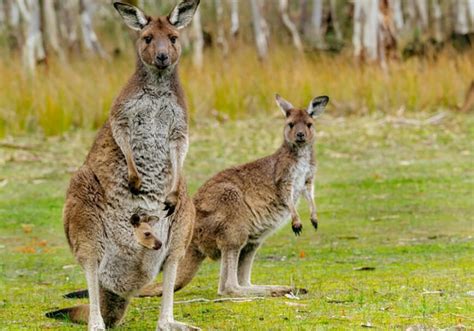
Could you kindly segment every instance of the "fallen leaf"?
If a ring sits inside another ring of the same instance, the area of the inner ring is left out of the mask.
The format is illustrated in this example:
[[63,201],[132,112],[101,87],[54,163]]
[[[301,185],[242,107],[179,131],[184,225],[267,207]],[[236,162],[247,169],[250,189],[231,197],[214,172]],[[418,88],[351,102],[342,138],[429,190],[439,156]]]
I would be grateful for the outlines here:
[[24,233],[31,233],[32,231],[32,229],[34,225],[30,224],[21,224],[22,229]]
[[353,268],[353,270],[358,271],[372,271],[376,269],[375,267],[365,266],[361,266],[363,267],[359,267]]
[[350,240],[356,240],[360,238],[357,236],[353,236],[347,235],[349,236],[340,236],[336,237],[339,239]]
[[34,247],[28,246],[20,246],[22,247],[17,247],[15,250],[21,253],[29,254],[33,254],[36,253],[36,249]]
[[299,256],[301,258],[305,258],[305,252],[304,251],[300,251]]
[[35,244],[39,247],[45,247],[47,246],[47,242],[46,240],[42,240],[38,242]]

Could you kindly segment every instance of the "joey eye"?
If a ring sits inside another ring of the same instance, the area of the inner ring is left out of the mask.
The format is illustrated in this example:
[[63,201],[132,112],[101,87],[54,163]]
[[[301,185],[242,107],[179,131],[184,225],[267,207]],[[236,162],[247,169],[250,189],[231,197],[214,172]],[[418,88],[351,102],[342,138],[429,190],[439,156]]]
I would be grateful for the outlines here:
[[308,123],[307,126],[309,128],[313,127],[312,126],[312,123]]
[[170,36],[169,38],[172,44],[175,44],[176,43],[178,38],[176,37],[178,36]]
[[152,40],[152,36],[148,36],[150,35],[144,37],[144,42],[145,40],[146,44],[150,44]]
[[293,128],[294,127],[294,123],[291,122],[288,124],[289,128]]
[[144,233],[145,237],[150,237],[151,236],[151,232],[146,232]]

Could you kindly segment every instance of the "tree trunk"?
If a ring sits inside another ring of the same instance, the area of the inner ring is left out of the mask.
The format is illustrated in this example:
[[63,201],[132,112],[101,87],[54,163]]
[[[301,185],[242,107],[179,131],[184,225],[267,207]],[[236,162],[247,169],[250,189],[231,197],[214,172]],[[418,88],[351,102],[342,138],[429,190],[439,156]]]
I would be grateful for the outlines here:
[[311,27],[309,39],[314,46],[319,49],[323,49],[325,46],[323,34],[323,0],[312,0],[311,23]]
[[21,44],[22,44],[20,36],[18,32],[20,23],[20,14],[19,9],[16,3],[12,0],[4,0],[5,20],[5,24],[6,34],[8,45],[10,50],[15,50],[19,49]]
[[54,5],[54,0],[43,0],[42,3],[43,6],[44,20],[45,25],[43,29],[45,38],[47,43],[56,54],[62,59],[64,58],[62,50],[60,46],[58,34],[58,27],[56,13]]
[[370,61],[374,61],[377,60],[378,39],[379,31],[379,7],[378,0],[357,0],[354,4],[354,23],[353,36],[354,54],[357,58]]
[[68,50],[73,52],[79,50],[78,30],[79,26],[79,0],[69,0],[65,1],[58,1],[59,8],[58,12],[59,12],[58,18],[59,28],[59,32],[62,38],[62,40],[66,42],[67,48]]
[[391,0],[389,1],[390,9],[391,9],[393,13],[393,17],[395,26],[398,31],[402,30],[404,25],[404,21],[402,8],[402,4],[401,0]]
[[296,26],[292,21],[289,16],[288,9],[288,0],[280,0],[280,5],[279,7],[280,13],[283,23],[290,33],[292,37],[294,47],[300,52],[304,51],[303,50],[303,46],[298,30]]
[[194,66],[201,70],[203,64],[203,53],[204,41],[202,28],[201,21],[201,12],[200,7],[198,7],[192,21],[192,29],[193,51],[193,58],[192,56]]
[[442,20],[442,11],[440,5],[439,0],[432,0],[431,14],[432,18],[432,34],[435,41],[439,43],[443,41]]
[[456,0],[454,7],[455,22],[454,29],[456,33],[464,35],[468,34],[470,32],[474,32],[474,0]]
[[215,0],[216,15],[217,21],[217,37],[216,42],[222,50],[222,52],[226,57],[228,54],[228,44],[225,36],[225,32],[223,16],[224,16],[224,11],[222,3],[222,0]]
[[43,46],[43,37],[41,33],[41,27],[40,6],[38,0],[17,0],[18,7],[26,26],[26,39],[22,49],[23,54],[22,57],[24,67],[29,73],[33,75],[37,63],[45,60],[46,55]]
[[266,58],[268,54],[268,44],[266,31],[267,27],[265,22],[262,16],[260,5],[260,0],[250,0],[251,9],[252,15],[252,20],[254,32],[255,40],[259,58],[262,60]]
[[103,49],[93,28],[92,23],[92,15],[94,11],[94,6],[90,0],[80,0],[80,17],[82,33],[83,37],[84,45],[86,49],[92,51],[104,59],[108,56]]
[[238,36],[240,27],[239,16],[239,0],[231,0],[231,34],[234,39]]

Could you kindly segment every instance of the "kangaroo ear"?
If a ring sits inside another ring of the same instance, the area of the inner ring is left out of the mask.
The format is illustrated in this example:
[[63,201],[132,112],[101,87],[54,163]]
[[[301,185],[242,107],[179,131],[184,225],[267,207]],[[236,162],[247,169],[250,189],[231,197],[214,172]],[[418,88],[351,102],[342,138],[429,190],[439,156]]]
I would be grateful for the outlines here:
[[168,16],[168,21],[174,26],[178,29],[181,29],[187,26],[191,21],[198,7],[200,0],[183,0],[177,5],[173,9]]
[[289,113],[294,107],[291,103],[283,98],[278,94],[275,95],[275,100],[280,109],[281,109],[286,117],[288,117]]
[[325,108],[329,101],[329,97],[325,96],[321,96],[314,98],[310,103],[307,110],[308,114],[312,117],[318,116],[324,112]]
[[143,11],[131,5],[119,2],[114,2],[114,6],[123,19],[127,26],[134,30],[138,31],[144,28],[149,22],[149,17],[146,16]]
[[131,223],[134,227],[138,227],[140,224],[140,216],[137,214],[133,214],[131,218]]

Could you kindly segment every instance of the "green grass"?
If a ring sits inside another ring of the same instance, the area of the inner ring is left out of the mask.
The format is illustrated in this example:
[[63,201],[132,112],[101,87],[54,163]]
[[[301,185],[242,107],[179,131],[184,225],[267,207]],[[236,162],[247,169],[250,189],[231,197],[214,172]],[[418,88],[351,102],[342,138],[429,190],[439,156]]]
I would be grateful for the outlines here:
[[[474,298],[467,293],[474,290],[473,236],[474,226],[474,117],[449,113],[439,125],[397,125],[380,116],[336,118],[324,115],[319,122],[317,152],[319,164],[316,186],[320,228],[316,233],[310,226],[307,204],[302,202],[299,209],[304,220],[304,232],[296,239],[288,225],[265,242],[256,259],[253,281],[258,284],[292,284],[310,291],[298,300],[274,298],[242,303],[208,303],[176,304],[175,318],[207,329],[270,330],[358,329],[367,322],[380,329],[403,329],[415,325],[431,328],[445,328],[461,325],[474,328]],[[65,191],[70,173],[81,164],[94,136],[90,131],[50,138],[18,138],[11,142],[31,149],[0,148],[0,329],[84,329],[84,327],[44,318],[43,314],[49,310],[72,305],[78,301],[62,299],[61,294],[86,286],[81,268],[76,265],[66,243],[62,229],[61,214]],[[221,123],[197,119],[192,128],[191,147],[187,162],[187,175],[192,193],[207,178],[223,168],[271,153],[280,144],[282,120],[276,114],[256,119]],[[176,294],[177,301],[197,298],[216,299],[219,263],[206,261],[189,286]],[[158,318],[160,298],[134,299],[121,329],[153,329]],[[374,267],[373,271],[357,271],[358,267]],[[418,114],[421,119],[429,114]]]

